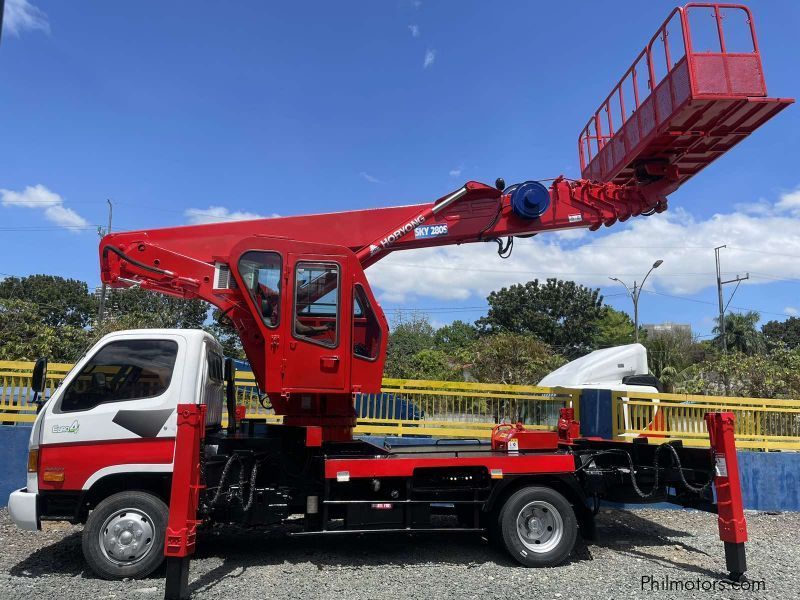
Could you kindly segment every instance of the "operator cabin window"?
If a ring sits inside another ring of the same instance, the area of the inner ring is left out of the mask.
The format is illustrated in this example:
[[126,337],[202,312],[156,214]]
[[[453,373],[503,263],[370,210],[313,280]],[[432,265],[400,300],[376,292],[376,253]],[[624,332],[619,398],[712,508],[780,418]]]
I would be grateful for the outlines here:
[[293,330],[295,337],[328,347],[338,346],[339,294],[339,266],[334,263],[299,262],[296,267],[295,278],[295,315]]
[[71,383],[63,396],[58,409],[61,413],[88,410],[104,403],[151,398],[163,394],[170,386],[179,345],[171,340],[121,340],[108,343],[95,354]]
[[366,292],[360,284],[354,285],[353,306],[353,352],[356,357],[372,360],[376,359],[380,348],[381,332],[377,318],[369,302]]
[[278,326],[280,314],[281,272],[281,258],[278,253],[272,252],[251,251],[242,255],[239,261],[239,273],[253,300],[260,314],[265,325],[273,328]]

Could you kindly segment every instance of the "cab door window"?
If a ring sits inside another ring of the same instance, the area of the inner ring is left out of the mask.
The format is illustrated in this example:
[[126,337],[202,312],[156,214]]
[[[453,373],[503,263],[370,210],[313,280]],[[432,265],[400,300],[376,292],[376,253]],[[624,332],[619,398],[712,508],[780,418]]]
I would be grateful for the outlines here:
[[353,304],[353,352],[356,357],[371,360],[376,359],[380,350],[381,332],[378,320],[370,304],[367,294],[360,284],[354,285]]
[[95,354],[72,381],[64,394],[56,411],[61,413],[87,410],[104,403],[135,400],[159,396],[168,390],[171,381],[179,345],[173,340],[120,340],[108,343]]
[[251,296],[264,323],[268,327],[273,328],[278,326],[280,318],[281,272],[281,257],[277,252],[251,251],[241,255],[238,266],[240,275]]
[[333,348],[338,345],[339,316],[339,285],[340,273],[338,264],[325,262],[297,262],[295,270],[295,287],[293,332],[295,337],[317,344]]

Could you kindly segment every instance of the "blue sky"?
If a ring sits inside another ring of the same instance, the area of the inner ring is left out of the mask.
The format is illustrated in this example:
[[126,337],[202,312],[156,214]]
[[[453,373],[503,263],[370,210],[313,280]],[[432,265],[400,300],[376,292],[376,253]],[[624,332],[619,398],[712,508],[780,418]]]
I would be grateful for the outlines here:
[[[577,174],[576,136],[584,123],[673,6],[671,2],[440,2],[426,1],[281,3],[243,2],[64,2],[40,0],[8,0],[0,57],[0,274],[54,273],[98,283],[96,226],[106,220],[106,197],[114,201],[114,229],[140,229],[224,218],[300,214],[429,201],[472,179],[490,183],[500,175],[510,182]],[[668,213],[581,235],[549,234],[518,242],[513,258],[502,263],[490,245],[395,254],[368,272],[386,310],[424,308],[436,323],[481,317],[489,289],[538,277],[559,276],[602,288],[612,306],[628,310],[630,303],[609,275],[631,282],[658,257],[665,263],[650,279],[640,305],[642,322],[690,321],[696,334],[709,335],[716,312],[713,246],[728,243],[722,258],[727,277],[750,271],[753,278],[741,286],[731,306],[759,309],[766,321],[800,312],[800,151],[800,111],[791,107],[671,196]],[[800,2],[752,2],[770,95],[798,96],[797,59],[800,54]]]

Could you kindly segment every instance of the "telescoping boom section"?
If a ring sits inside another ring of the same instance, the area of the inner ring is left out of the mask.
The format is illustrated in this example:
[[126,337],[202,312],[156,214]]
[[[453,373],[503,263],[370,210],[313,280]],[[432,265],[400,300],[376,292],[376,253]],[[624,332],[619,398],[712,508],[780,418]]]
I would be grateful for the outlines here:
[[673,11],[579,135],[581,179],[555,178],[546,185],[533,180],[507,186],[501,178],[492,185],[471,181],[433,201],[413,205],[117,233],[105,236],[100,243],[101,279],[114,287],[136,286],[183,298],[199,298],[212,303],[237,330],[261,391],[284,423],[280,426],[239,418],[231,394],[228,399],[228,430],[208,420],[201,405],[180,404],[166,552],[170,558],[168,595],[181,598],[186,592],[186,559],[194,547],[195,529],[202,518],[224,522],[277,523],[296,513],[304,515],[302,534],[333,534],[395,530],[436,530],[439,512],[457,518],[459,531],[485,531],[525,565],[555,565],[569,555],[578,532],[591,536],[593,510],[601,498],[626,502],[667,501],[717,512],[731,577],[743,574],[745,529],[730,413],[709,414],[710,450],[684,448],[678,443],[658,445],[582,438],[570,408],[562,410],[558,432],[527,431],[523,425],[502,427],[493,433],[492,447],[456,442],[399,450],[352,439],[354,394],[380,392],[389,327],[364,271],[390,253],[408,249],[487,242],[504,258],[512,251],[514,240],[550,231],[599,227],[664,211],[671,192],[792,102],[768,97],[752,17],[744,6],[691,4]]

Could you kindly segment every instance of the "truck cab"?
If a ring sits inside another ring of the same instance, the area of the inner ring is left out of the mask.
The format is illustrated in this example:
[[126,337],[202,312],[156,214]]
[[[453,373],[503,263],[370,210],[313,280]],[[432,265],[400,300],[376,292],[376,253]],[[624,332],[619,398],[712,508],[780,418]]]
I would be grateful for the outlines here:
[[163,531],[166,521],[176,436],[176,408],[178,404],[205,404],[206,425],[219,428],[225,399],[224,361],[221,345],[210,335],[202,330],[150,329],[110,333],[98,341],[76,364],[38,414],[30,436],[26,487],[11,493],[8,506],[11,518],[21,529],[40,529],[42,520],[64,520],[87,524],[83,550],[93,569],[103,575],[138,574],[148,562],[156,566],[163,560]]

